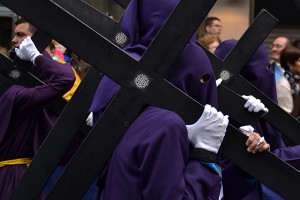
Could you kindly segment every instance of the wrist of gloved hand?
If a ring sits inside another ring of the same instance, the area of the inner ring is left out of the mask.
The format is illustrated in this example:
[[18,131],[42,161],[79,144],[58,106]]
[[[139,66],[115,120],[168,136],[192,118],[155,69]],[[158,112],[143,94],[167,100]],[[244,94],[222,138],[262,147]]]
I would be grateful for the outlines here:
[[202,141],[194,145],[195,148],[206,149],[206,150],[211,152],[217,154],[217,153],[222,142],[222,140],[219,141],[213,144],[210,141],[210,144],[206,143]]
[[[189,138],[190,142],[194,145],[194,149],[195,148],[205,149],[216,154],[222,142],[224,136],[216,136],[212,138],[214,138],[213,141],[210,139],[204,137],[206,135],[203,135],[203,137],[200,136],[202,135],[197,136],[199,137],[191,138],[190,134],[189,134]],[[199,132],[197,125],[186,125],[188,132],[188,133],[199,133],[196,135],[200,134],[210,134],[208,133],[203,133]]]
[[35,51],[31,58],[31,63],[32,61],[33,65],[37,66],[36,63],[36,59],[37,57],[43,55],[41,53],[37,51],[36,53]]

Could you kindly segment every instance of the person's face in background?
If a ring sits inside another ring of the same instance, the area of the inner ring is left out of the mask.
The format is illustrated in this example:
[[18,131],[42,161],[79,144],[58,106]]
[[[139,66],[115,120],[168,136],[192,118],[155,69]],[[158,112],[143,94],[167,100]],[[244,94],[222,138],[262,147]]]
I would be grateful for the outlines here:
[[271,59],[274,60],[274,61],[279,63],[280,61],[280,55],[283,49],[287,46],[288,40],[288,39],[283,37],[280,37],[276,38],[273,42],[273,43],[271,47],[272,52],[271,55]]
[[216,49],[220,44],[218,41],[215,41],[211,43],[208,45],[208,49],[211,53],[215,53],[214,52]]
[[221,32],[223,28],[223,26],[222,26],[220,21],[218,20],[213,20],[213,22],[210,26],[206,26],[206,32],[209,34],[213,35],[220,36]]
[[30,32],[29,25],[30,27],[29,23],[25,22],[27,23],[23,23],[16,25],[15,30],[15,35],[13,39],[12,40],[12,44],[14,48],[18,48],[22,41],[28,36],[32,36],[34,34]]

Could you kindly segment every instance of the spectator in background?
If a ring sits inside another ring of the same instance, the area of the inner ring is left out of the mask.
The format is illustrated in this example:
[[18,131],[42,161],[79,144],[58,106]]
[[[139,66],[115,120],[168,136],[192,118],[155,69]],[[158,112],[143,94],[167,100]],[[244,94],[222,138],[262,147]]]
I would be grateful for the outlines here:
[[[300,120],[300,95],[298,92],[298,94],[294,99],[294,108],[292,112],[291,111],[291,115],[297,119],[299,122]],[[296,40],[291,44],[299,49],[300,49],[300,39]],[[299,83],[299,80],[296,82]]]
[[[52,40],[50,44],[47,46],[46,51],[51,56],[53,60],[55,60],[60,63],[64,64],[67,62],[65,62],[63,54],[60,49],[56,49],[55,44],[59,45],[58,44],[56,41]],[[80,83],[81,83],[81,79],[79,75],[76,71],[71,63],[70,62],[75,77],[75,81],[71,89],[66,93],[62,96],[68,101],[69,101],[77,89]]]
[[294,107],[294,103],[299,105],[299,102],[294,102],[293,98],[294,99],[298,96],[299,92],[299,88],[300,62],[300,49],[297,48],[291,45],[288,45],[287,47],[282,50],[280,58],[280,63],[282,67],[283,67],[285,71],[284,76],[283,76],[278,80],[277,85],[277,91],[278,105],[283,108],[286,112],[290,113],[292,112]]
[[53,45],[54,43],[55,49],[55,53],[57,57],[58,55],[58,59],[59,58],[65,61],[65,62],[69,62],[70,61],[70,57],[68,56],[66,47],[65,47],[61,44],[55,40],[52,40]]
[[198,35],[198,40],[199,42],[200,38],[208,34],[210,35],[214,35],[220,37],[221,32],[223,28],[222,23],[221,25],[221,20],[217,17],[207,17],[205,21],[204,22],[204,30],[202,34],[203,35]]
[[280,77],[284,75],[284,70],[282,66],[281,68],[280,61],[280,56],[281,52],[287,45],[291,43],[290,39],[284,36],[280,36],[276,38],[275,38],[272,44],[271,49],[272,53],[271,54],[271,68],[273,69],[275,76],[276,83],[278,81]]
[[208,34],[201,38],[200,39],[199,43],[201,44],[212,53],[214,53],[214,52],[219,45],[220,45],[221,41],[219,37],[215,35],[212,35]]
[[71,53],[71,57],[70,62],[71,66],[75,69],[81,80],[83,80],[84,77],[90,67],[90,64],[89,64],[82,59],[80,57],[73,53]]

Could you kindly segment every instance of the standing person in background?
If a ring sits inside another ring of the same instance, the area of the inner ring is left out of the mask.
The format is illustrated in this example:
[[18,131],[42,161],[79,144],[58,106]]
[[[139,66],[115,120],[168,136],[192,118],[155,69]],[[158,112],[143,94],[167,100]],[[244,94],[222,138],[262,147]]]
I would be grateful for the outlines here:
[[15,186],[24,174],[32,158],[35,154],[53,126],[57,118],[55,114],[50,112],[47,107],[53,102],[59,98],[72,87],[75,79],[71,67],[66,67],[62,64],[55,61],[45,52],[42,55],[36,48],[30,37],[34,34],[36,28],[21,18],[16,21],[15,36],[12,41],[17,56],[24,60],[30,60],[33,64],[30,72],[44,82],[44,85],[34,87],[30,87],[19,85],[11,85],[0,97],[0,113],[2,117],[0,121],[0,200],[7,200]]
[[299,84],[300,78],[299,80],[300,74],[300,49],[291,45],[288,46],[282,50],[281,54],[280,63],[282,67],[283,67],[285,71],[284,76],[283,76],[279,79],[277,83],[277,87],[278,105],[283,108],[286,112],[290,113],[294,110],[294,105],[297,104],[296,108],[297,107],[299,106],[299,102],[294,101],[297,97],[299,94],[300,82]]
[[221,41],[219,37],[214,35],[206,35],[201,38],[200,39],[199,43],[201,44],[208,50],[213,54],[217,47],[220,45]]
[[275,75],[276,84],[280,77],[282,77],[284,74],[284,70],[282,66],[281,68],[280,61],[280,56],[281,52],[285,47],[291,43],[290,39],[284,36],[280,36],[276,38],[275,38],[271,46],[271,68],[272,68]]
[[200,41],[200,38],[208,34],[210,35],[214,35],[220,38],[221,32],[223,28],[220,18],[212,16],[213,17],[207,17],[204,22],[204,29],[202,35],[198,35],[198,41]]
[[86,62],[74,53],[71,53],[71,57],[70,62],[71,66],[75,69],[76,72],[79,76],[82,81],[85,76],[87,72],[91,66]]
[[[64,64],[67,62],[65,62],[63,54],[60,49],[56,49],[55,45],[53,44],[59,44],[54,40],[53,39],[47,47],[46,50],[51,57],[52,57],[52,59],[60,63]],[[68,92],[63,95],[64,98],[68,101],[71,99],[81,82],[81,79],[79,75],[72,64],[71,63],[67,65],[65,65],[69,67],[71,64],[71,67],[74,73],[75,79],[75,81],[72,87]]]
[[[291,115],[295,117],[299,122],[300,120],[300,93],[298,93],[298,94],[294,99],[294,108],[292,112],[291,111]],[[298,48],[299,50],[300,48],[300,39],[296,39],[298,40],[294,40],[292,44],[294,46]],[[295,81],[299,84],[300,84],[300,77],[298,77],[298,80]]]

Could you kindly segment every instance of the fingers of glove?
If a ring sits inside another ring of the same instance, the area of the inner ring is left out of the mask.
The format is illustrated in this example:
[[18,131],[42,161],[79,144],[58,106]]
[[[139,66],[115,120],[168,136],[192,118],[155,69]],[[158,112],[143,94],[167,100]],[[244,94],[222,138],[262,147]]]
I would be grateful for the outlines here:
[[251,96],[245,96],[243,95],[242,97],[247,100],[247,101],[244,106],[245,108],[249,108],[252,104],[255,99],[254,97],[250,95]]
[[246,101],[247,100],[251,97],[251,95],[247,96],[248,95],[242,95],[242,99],[243,97]]
[[224,120],[225,120],[224,117],[225,117],[223,113],[219,111],[220,112],[217,112],[216,120],[218,125],[222,125]]
[[186,125],[187,130],[189,131],[193,126],[194,125]]
[[265,105],[264,104],[260,102],[254,109],[253,111],[256,113],[260,111],[265,109]]
[[26,45],[30,45],[34,44],[30,36],[29,36],[25,38],[22,43],[24,43]]
[[90,113],[86,120],[87,125],[91,126],[92,128],[93,124],[93,112],[90,112]]
[[211,109],[209,117],[211,119],[218,119],[219,117],[219,112],[215,109],[217,108],[211,107]]
[[243,126],[239,127],[239,128],[243,133],[244,134],[249,137],[252,133],[253,133],[254,129],[251,125],[247,125]]
[[19,46],[20,49],[27,47],[29,44],[30,46],[30,40],[32,42],[30,37],[29,36],[27,37],[23,40]]
[[[260,109],[258,108],[262,105],[260,105],[261,101],[260,100],[253,97],[253,98],[252,100],[251,98],[251,103],[249,103],[248,111],[251,112],[253,112],[255,109],[256,108]],[[250,100],[250,99],[248,100],[249,102]]]
[[199,123],[201,125],[203,122],[204,121],[208,118],[209,118],[211,112],[211,108],[213,108],[208,104],[206,104],[204,108],[204,110],[202,114],[196,123],[190,125],[186,125],[188,131],[194,127],[196,124],[196,127]]
[[222,80],[221,78],[220,78],[216,80],[216,85],[217,87],[221,84]]
[[265,107],[263,110],[264,112],[268,113],[269,112],[268,108]]
[[93,122],[91,120],[87,120],[86,123],[88,126],[93,127]]
[[15,47],[15,52],[18,57],[22,56],[20,54],[20,49],[16,48]]
[[201,119],[202,118],[206,119],[210,116],[212,107],[210,106],[212,105],[206,104],[204,108],[204,110],[200,118]]
[[253,112],[251,111],[258,112],[262,110],[267,113],[269,111],[261,101],[260,99],[257,99],[251,95],[247,96],[246,95],[242,95],[242,96],[246,101],[247,99],[247,101],[244,107],[249,109],[247,110],[251,112]]
[[229,122],[229,116],[227,115],[226,114],[223,118],[222,126],[225,128],[225,131],[227,127]]

